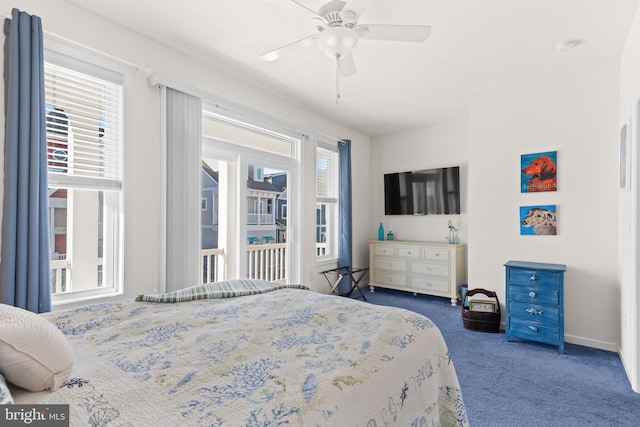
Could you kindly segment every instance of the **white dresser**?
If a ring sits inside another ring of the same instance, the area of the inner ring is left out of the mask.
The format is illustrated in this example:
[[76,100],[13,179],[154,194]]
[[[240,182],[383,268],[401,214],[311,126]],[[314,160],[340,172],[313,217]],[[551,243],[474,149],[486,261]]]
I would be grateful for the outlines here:
[[377,287],[388,288],[438,296],[450,297],[452,305],[456,305],[459,294],[460,286],[465,283],[465,244],[456,245],[436,242],[400,241],[381,241],[375,240],[370,242],[370,267],[369,276],[371,293]]

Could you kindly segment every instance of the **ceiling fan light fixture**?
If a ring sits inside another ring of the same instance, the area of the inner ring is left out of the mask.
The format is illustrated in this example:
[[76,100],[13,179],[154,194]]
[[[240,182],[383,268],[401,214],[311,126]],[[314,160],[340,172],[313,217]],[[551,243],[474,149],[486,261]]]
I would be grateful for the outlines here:
[[350,54],[352,49],[357,45],[359,38],[357,33],[351,29],[343,27],[328,27],[316,37],[316,44],[327,56],[333,59],[346,57]]

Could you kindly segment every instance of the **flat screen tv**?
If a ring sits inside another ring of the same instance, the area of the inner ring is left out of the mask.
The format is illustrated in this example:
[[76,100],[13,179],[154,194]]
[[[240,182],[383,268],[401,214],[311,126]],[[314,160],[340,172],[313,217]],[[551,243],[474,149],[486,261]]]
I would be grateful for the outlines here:
[[460,191],[459,166],[440,168],[384,174],[385,215],[416,215],[439,214],[460,214]]

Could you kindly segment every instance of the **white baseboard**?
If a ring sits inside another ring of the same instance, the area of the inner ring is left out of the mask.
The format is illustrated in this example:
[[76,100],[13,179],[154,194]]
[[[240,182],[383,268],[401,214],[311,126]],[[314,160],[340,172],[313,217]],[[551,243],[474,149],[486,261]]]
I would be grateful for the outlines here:
[[587,338],[571,335],[565,334],[565,342],[584,346],[603,350],[608,351],[614,352],[618,354],[618,345],[615,343],[608,342]]
[[622,364],[633,391],[640,394],[640,391],[637,386],[632,380],[634,378],[635,372],[635,371],[625,358],[625,356],[623,352],[618,347],[618,353]]

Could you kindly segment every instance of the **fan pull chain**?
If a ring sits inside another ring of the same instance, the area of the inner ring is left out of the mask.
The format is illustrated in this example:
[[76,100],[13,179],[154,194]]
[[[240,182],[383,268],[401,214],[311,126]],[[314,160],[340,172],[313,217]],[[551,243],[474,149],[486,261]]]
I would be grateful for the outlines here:
[[339,62],[339,58],[340,57],[336,56],[336,105],[338,105],[340,97],[340,79]]

